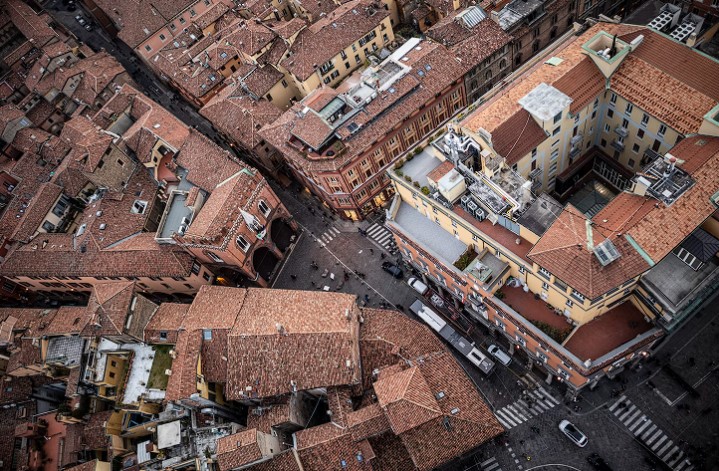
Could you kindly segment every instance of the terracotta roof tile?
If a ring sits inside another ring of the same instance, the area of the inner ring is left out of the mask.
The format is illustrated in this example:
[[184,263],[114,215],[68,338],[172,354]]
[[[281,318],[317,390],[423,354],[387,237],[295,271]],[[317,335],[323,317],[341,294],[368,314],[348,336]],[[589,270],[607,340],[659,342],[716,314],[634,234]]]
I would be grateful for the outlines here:
[[450,160],[445,161],[427,174],[427,178],[432,181],[437,182],[449,172],[454,169],[454,166]]
[[711,198],[719,189],[719,137],[695,136],[683,140],[671,150],[671,154],[678,158],[686,161],[684,168],[695,181],[695,185],[683,193],[669,208],[660,203],[626,231],[655,263],[661,260],[716,211],[716,206],[711,202]]
[[179,151],[175,161],[188,171],[187,179],[207,192],[212,192],[216,186],[241,170],[241,166],[233,161],[229,153],[215,144],[202,134],[193,129]]
[[609,238],[620,254],[620,258],[603,267],[595,254],[587,248],[586,216],[569,204],[529,252],[529,258],[589,299],[593,299],[635,277],[650,267],[642,256],[635,250],[626,238],[615,233],[602,234],[598,232],[593,235],[594,247]]
[[567,74],[557,80],[553,86],[571,98],[570,112],[576,113],[585,107],[604,91],[606,80],[600,71],[589,57],[586,57],[577,64],[573,69],[571,74]]
[[492,132],[492,144],[495,151],[506,159],[508,165],[512,165],[518,161],[533,149],[537,147],[548,138],[547,134],[536,122],[526,110],[520,109],[505,121]]
[[390,424],[386,415],[378,403],[375,403],[359,409],[349,414],[347,420],[347,424],[354,440],[359,441],[371,437],[382,434],[390,430]]
[[222,471],[234,469],[258,460],[264,457],[258,443],[258,430],[254,429],[249,429],[241,432],[226,436],[218,439],[216,452],[220,470]]
[[[190,307],[190,304],[172,303],[161,303],[157,311],[145,328],[145,342],[150,343],[165,343],[174,344],[177,340],[177,331],[181,326]],[[160,332],[166,332],[166,339],[160,338]]]
[[[612,76],[611,83],[611,89],[640,108],[683,134],[698,133],[703,117],[716,103],[717,99],[703,94],[686,83],[679,80],[635,56],[630,53]],[[719,75],[719,63],[713,73]],[[666,42],[673,42],[667,38]]]
[[48,336],[58,335],[79,334],[91,319],[92,315],[85,306],[63,306],[58,309],[58,313],[49,324],[44,334]]
[[[282,60],[282,65],[291,73],[303,81],[313,74],[317,68],[336,55],[342,50],[376,28],[390,13],[382,8],[376,11],[371,0],[353,0],[337,8],[301,32],[291,47],[292,55]],[[371,8],[372,14],[368,13],[367,8]]]
[[280,425],[290,421],[290,409],[289,404],[272,404],[272,405],[253,408],[248,412],[247,421],[247,427],[256,429],[265,433],[272,433],[272,426]]
[[258,134],[262,126],[273,122],[282,114],[280,110],[266,100],[255,100],[241,91],[240,84],[235,87],[228,85],[200,110],[201,114],[211,121],[216,127],[235,141],[249,150],[253,150],[262,139]]
[[[252,397],[267,397],[286,393],[292,390],[291,382],[299,390],[340,385],[356,384],[359,380],[359,347],[357,343],[358,315],[354,296],[342,294],[299,291],[249,289],[229,340],[229,362],[237,366],[229,371],[226,395],[228,399],[242,398],[247,386],[252,386],[250,393]],[[259,351],[267,352],[261,356],[252,353]],[[305,358],[312,358],[313,362],[307,362]]]
[[401,372],[388,375],[382,374],[379,380],[374,383],[374,389],[380,405],[386,413],[393,432],[398,435],[423,424],[442,415],[437,402],[418,368],[413,366]]
[[[321,471],[326,470],[329,464],[349,470],[363,470],[367,467],[356,459],[356,455],[359,448],[352,438],[348,430],[331,423],[326,423],[321,425],[302,430],[296,433],[297,451],[303,467],[306,471]],[[344,462],[344,467],[339,463]]]

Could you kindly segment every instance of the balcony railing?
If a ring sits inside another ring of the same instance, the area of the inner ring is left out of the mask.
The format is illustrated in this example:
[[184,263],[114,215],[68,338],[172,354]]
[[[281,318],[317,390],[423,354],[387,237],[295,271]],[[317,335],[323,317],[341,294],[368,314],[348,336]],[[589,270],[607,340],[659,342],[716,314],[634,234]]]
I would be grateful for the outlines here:
[[615,149],[619,151],[623,151],[625,148],[625,143],[621,140],[617,139],[613,141],[612,140],[611,146],[615,148]]
[[540,177],[543,173],[543,169],[542,167],[538,167],[533,170],[528,174],[529,179],[534,180]]
[[615,132],[620,136],[625,139],[628,135],[629,134],[628,129],[622,126],[619,126],[615,128]]

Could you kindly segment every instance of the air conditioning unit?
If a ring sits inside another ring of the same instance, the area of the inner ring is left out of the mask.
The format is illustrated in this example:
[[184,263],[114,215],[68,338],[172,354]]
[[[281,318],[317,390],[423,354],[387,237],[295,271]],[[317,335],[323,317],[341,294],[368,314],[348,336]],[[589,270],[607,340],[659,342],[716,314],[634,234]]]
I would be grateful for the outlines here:
[[483,209],[479,208],[475,211],[474,215],[477,220],[481,222],[482,221],[486,218],[486,214]]

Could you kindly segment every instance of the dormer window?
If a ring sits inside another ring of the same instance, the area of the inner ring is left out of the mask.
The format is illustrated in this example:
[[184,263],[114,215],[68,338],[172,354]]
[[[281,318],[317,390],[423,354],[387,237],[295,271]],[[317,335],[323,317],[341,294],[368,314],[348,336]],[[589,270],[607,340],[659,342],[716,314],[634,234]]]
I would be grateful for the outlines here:
[[147,207],[147,201],[137,200],[135,200],[133,204],[131,209],[131,213],[138,214],[144,214],[145,211]]

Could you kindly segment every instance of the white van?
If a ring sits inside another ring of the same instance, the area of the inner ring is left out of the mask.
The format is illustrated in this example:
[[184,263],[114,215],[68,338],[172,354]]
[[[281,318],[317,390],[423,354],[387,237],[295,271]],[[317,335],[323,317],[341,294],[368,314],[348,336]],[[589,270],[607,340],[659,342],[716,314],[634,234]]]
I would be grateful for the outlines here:
[[410,277],[408,281],[408,285],[418,292],[420,295],[424,295],[428,290],[428,286],[418,279],[414,277]]

